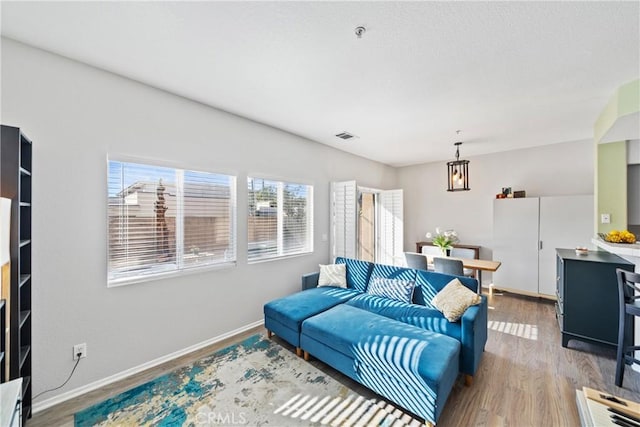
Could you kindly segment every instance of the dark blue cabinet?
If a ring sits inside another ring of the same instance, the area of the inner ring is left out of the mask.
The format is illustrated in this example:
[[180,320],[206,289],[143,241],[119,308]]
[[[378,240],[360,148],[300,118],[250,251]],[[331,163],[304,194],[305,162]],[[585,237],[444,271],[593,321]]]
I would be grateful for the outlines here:
[[[574,249],[557,249],[557,266],[556,313],[562,335],[562,346],[566,347],[571,339],[576,339],[587,342],[612,346],[617,346],[618,322],[619,314],[616,269],[621,268],[633,272],[635,265],[618,256],[604,251],[591,251],[586,255],[577,255]],[[633,335],[633,327],[630,327],[627,339],[631,342]]]

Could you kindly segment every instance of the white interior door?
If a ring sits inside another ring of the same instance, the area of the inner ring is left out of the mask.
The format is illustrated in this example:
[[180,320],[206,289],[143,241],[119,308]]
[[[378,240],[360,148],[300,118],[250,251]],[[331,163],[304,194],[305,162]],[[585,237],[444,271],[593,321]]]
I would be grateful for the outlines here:
[[357,230],[356,226],[357,214],[357,190],[356,181],[347,181],[343,182],[332,182],[331,187],[331,251],[332,261],[338,256],[349,258],[356,258],[357,254],[356,249],[356,236]]
[[556,288],[556,248],[572,249],[578,246],[589,247],[593,232],[593,205],[594,199],[592,195],[578,195],[574,196],[540,197],[540,234],[539,271],[539,293],[548,296],[555,296]]
[[377,216],[376,220],[377,230],[376,262],[381,264],[394,265],[404,265],[403,238],[403,190],[389,190],[379,192],[377,196]]
[[538,198],[520,198],[516,199],[494,199],[494,218],[493,231],[494,237],[493,248],[493,259],[502,263],[500,267],[493,275],[493,285],[499,289],[511,289],[529,294],[538,294],[538,258],[539,202]]

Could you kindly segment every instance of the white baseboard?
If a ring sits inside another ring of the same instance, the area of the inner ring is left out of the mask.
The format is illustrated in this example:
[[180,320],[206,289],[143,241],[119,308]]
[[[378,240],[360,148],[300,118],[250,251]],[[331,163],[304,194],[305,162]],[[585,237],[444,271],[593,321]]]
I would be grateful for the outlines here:
[[32,407],[32,411],[34,415],[53,406],[97,389],[153,367],[213,344],[242,333],[259,326],[263,325],[264,319],[260,320],[194,345],[177,351],[107,377],[58,395],[46,400],[34,403]]

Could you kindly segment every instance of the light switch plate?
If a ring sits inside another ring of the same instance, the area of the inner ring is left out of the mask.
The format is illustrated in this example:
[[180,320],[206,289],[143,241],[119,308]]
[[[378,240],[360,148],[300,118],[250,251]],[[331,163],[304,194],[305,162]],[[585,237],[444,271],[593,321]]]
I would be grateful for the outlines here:
[[601,223],[604,224],[609,224],[610,222],[610,214],[601,214]]

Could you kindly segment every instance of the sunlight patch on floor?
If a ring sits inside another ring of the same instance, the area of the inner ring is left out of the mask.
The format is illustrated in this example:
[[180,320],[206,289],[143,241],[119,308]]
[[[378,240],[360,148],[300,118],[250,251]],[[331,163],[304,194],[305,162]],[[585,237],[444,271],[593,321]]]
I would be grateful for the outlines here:
[[392,405],[385,402],[352,395],[345,397],[313,397],[309,395],[297,394],[284,404],[275,410],[273,414],[278,414],[295,419],[333,426],[355,426],[384,425],[389,427],[420,426],[422,423]]
[[538,340],[538,329],[537,325],[530,324],[516,323],[510,322],[494,321],[490,320],[488,323],[488,329],[507,334],[531,340]]

